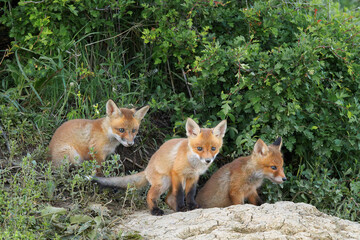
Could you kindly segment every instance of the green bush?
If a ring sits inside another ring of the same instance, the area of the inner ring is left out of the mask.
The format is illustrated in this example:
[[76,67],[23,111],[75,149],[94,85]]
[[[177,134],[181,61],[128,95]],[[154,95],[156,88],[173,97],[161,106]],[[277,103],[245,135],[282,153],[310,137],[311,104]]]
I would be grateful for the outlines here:
[[[359,183],[360,172],[357,155],[360,149],[359,121],[360,113],[359,96],[360,70],[359,47],[360,37],[359,12],[345,7],[338,2],[318,0],[306,1],[199,1],[195,0],[177,1],[102,1],[63,1],[40,1],[36,3],[22,1],[15,7],[6,7],[0,21],[10,28],[10,34],[14,41],[10,50],[11,56],[1,64],[0,79],[2,86],[0,102],[8,108],[14,105],[20,113],[27,111],[50,118],[56,126],[66,119],[82,117],[92,118],[102,116],[105,111],[104,104],[110,97],[122,106],[150,104],[152,111],[148,118],[163,128],[161,121],[167,121],[162,133],[168,138],[178,135],[184,136],[184,123],[187,117],[193,117],[208,126],[213,126],[222,119],[228,119],[228,129],[222,153],[217,162],[218,167],[240,155],[249,154],[256,140],[260,137],[269,144],[278,136],[283,136],[286,171],[289,181],[281,186],[265,185],[262,192],[270,201],[287,200],[308,202],[329,213],[356,221],[360,219],[358,208],[360,202]],[[40,130],[52,132],[44,123]],[[352,1],[342,1],[343,5]]]
[[16,43],[19,47],[23,47],[38,53],[55,55],[57,49],[63,50],[67,50],[78,40],[86,37],[96,41],[96,34],[94,37],[94,31],[101,31],[108,28],[116,31],[115,23],[120,23],[124,15],[132,16],[132,11],[127,9],[131,5],[135,5],[133,1],[84,1],[56,0],[32,2],[20,0],[15,8],[11,8],[12,1],[1,1],[8,3],[3,5],[5,14],[0,19],[3,24],[10,28],[10,37],[16,39]]
[[[359,86],[359,35],[358,14],[352,15],[339,11],[339,4],[322,5],[320,1],[313,2],[314,7],[299,2],[291,4],[280,1],[261,2],[256,0],[251,7],[244,8],[237,2],[230,1],[225,4],[206,3],[201,5],[183,4],[177,12],[175,6],[168,8],[152,8],[152,12],[157,18],[159,27],[144,31],[145,42],[151,42],[155,51],[167,54],[159,55],[153,54],[155,65],[165,61],[165,57],[175,63],[173,67],[186,72],[189,83],[193,108],[187,110],[191,115],[193,109],[201,122],[209,119],[216,121],[215,115],[229,119],[229,129],[227,135],[227,143],[224,148],[226,155],[236,156],[248,153],[259,136],[269,143],[277,136],[284,136],[285,159],[291,181],[283,185],[293,189],[275,199],[290,199],[313,203],[321,209],[338,209],[333,214],[340,215],[340,207],[348,206],[348,212],[342,216],[355,220],[359,220],[359,213],[356,209],[360,198],[357,186],[360,172],[356,163],[359,150]],[[312,193],[312,197],[298,197],[298,193],[307,188]],[[178,113],[173,117],[180,120],[183,113]],[[299,166],[305,166],[306,172],[299,171]],[[315,186],[309,176],[319,181]],[[326,173],[318,174],[318,169],[325,169]],[[188,48],[193,58],[189,59]],[[174,16],[178,17],[176,21],[170,19]],[[182,83],[182,91],[187,92]],[[324,174],[324,180],[318,180]]]

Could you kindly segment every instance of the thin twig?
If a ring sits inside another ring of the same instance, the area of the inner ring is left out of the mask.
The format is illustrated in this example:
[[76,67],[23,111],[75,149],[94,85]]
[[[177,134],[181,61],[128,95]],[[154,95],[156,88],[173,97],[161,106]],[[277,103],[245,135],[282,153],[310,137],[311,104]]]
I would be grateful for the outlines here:
[[42,26],[39,34],[38,33],[37,39],[33,45],[32,44],[32,49],[38,41],[43,30],[43,28]]
[[11,52],[11,48],[7,49],[5,49],[5,52],[0,62],[0,67],[6,57],[10,56],[13,52]]
[[167,58],[167,62],[169,74],[171,82],[172,88],[174,93],[176,93],[175,90],[173,79],[171,72],[170,65],[169,66],[169,61]]
[[136,166],[142,169],[144,169],[144,167],[138,164],[134,161],[133,160],[126,157],[125,158],[124,160],[128,161],[132,163]]
[[[181,68],[185,82],[187,88],[190,98],[193,98],[192,95],[191,91],[189,87],[189,84],[187,79],[186,74],[183,68]],[[196,115],[196,110],[194,110],[194,115]]]
[[348,42],[348,41],[353,39],[354,37],[360,33],[360,31],[358,31],[358,32],[354,34],[344,42]]
[[[341,59],[346,63],[348,64],[348,60],[347,62],[346,57],[341,57],[335,50],[332,46],[318,46],[314,49],[321,48],[326,49],[330,49],[330,50],[334,55],[340,59]],[[340,51],[344,51],[341,49],[336,49],[336,50]]]
[[104,204],[104,207],[106,207],[106,205],[110,204],[113,200],[110,200],[110,201]]
[[182,67],[182,71],[183,75],[186,85],[190,98],[192,98],[192,94],[190,89],[188,85],[189,85],[188,81],[187,80],[186,74],[183,68]]
[[95,10],[102,11],[106,11],[110,9],[110,5],[108,6],[107,6],[104,8],[97,8],[96,6]]
[[137,24],[133,26],[127,30],[121,33],[111,37],[104,39],[91,43],[85,45],[85,49],[88,46],[92,45],[105,41],[113,39],[125,34],[126,34],[132,30],[141,26],[143,25],[141,24]]
[[34,1],[27,1],[23,2],[23,4],[34,3],[35,4],[39,4],[45,2],[45,0],[43,0],[38,2]]
[[123,216],[119,217],[118,217],[111,221],[108,225],[110,227],[114,226],[112,225],[114,224],[118,221],[123,220]]

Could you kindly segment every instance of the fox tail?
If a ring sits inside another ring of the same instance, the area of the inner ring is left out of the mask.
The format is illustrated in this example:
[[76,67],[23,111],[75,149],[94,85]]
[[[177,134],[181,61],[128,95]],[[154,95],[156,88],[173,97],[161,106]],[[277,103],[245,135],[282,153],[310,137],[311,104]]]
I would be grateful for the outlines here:
[[136,174],[126,176],[122,177],[96,177],[98,176],[86,177],[89,179],[93,182],[95,182],[99,184],[99,185],[103,187],[124,188],[126,189],[129,186],[133,186],[138,189],[139,188],[146,186],[148,184],[148,180],[146,178],[145,173],[144,171]]

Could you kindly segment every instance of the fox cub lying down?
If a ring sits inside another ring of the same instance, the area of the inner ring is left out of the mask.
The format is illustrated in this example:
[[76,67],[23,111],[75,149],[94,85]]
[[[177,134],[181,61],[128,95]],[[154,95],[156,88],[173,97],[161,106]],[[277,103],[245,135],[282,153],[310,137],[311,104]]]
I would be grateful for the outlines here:
[[250,156],[237,158],[232,162],[225,165],[214,173],[197,195],[196,201],[202,208],[221,207],[225,207],[237,204],[243,204],[246,199],[252,204],[257,205],[262,203],[262,202],[257,193],[257,188],[261,186],[264,178],[268,179],[275,183],[283,183],[286,179],[283,169],[283,158],[280,150],[282,145],[282,138],[279,136],[273,144],[268,146],[260,139],[255,144],[252,154]]
[[[150,183],[151,187],[147,195],[147,203],[152,215],[163,215],[164,213],[157,205],[157,201],[162,193],[170,189],[166,198],[166,202],[170,208],[176,211],[181,211],[190,210],[200,207],[194,199],[196,191],[196,185],[200,175],[204,173],[215,159],[223,143],[223,138],[227,127],[226,120],[222,121],[214,129],[204,128],[200,128],[192,119],[188,118],[186,125],[186,131],[188,138],[182,138],[172,139],[164,143],[153,155],[144,171],[136,174],[123,177],[114,177],[110,178],[94,177],[91,179],[102,186],[109,187],[127,188],[128,184],[140,188]],[[187,208],[185,205],[184,198],[186,198]]]
[[[49,144],[50,159],[55,167],[60,166],[63,160],[67,158],[71,164],[79,164],[85,160],[89,160],[93,158],[90,154],[90,148],[94,148],[94,156],[100,166],[103,161],[105,160],[106,156],[114,152],[116,147],[120,144],[126,147],[133,146],[141,121],[149,109],[148,105],[136,111],[135,109],[119,108],[116,105],[112,100],[108,100],[106,107],[107,116],[96,120],[80,119],[69,120],[61,125],[55,132]],[[98,173],[101,173],[100,168],[98,168]]]

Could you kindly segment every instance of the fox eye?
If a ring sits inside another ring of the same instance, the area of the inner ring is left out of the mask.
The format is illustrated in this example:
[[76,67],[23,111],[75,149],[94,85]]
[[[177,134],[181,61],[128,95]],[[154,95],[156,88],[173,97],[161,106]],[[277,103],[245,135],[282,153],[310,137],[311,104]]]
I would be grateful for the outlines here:
[[199,151],[202,151],[204,149],[201,147],[197,147],[198,152]]
[[211,150],[214,151],[216,150],[216,147],[211,147]]
[[277,167],[275,166],[271,166],[271,169],[276,170],[277,170]]
[[119,128],[119,132],[122,133],[126,132],[125,131],[125,129],[123,128]]
[[132,133],[135,133],[136,131],[136,129],[134,129],[133,128]]

